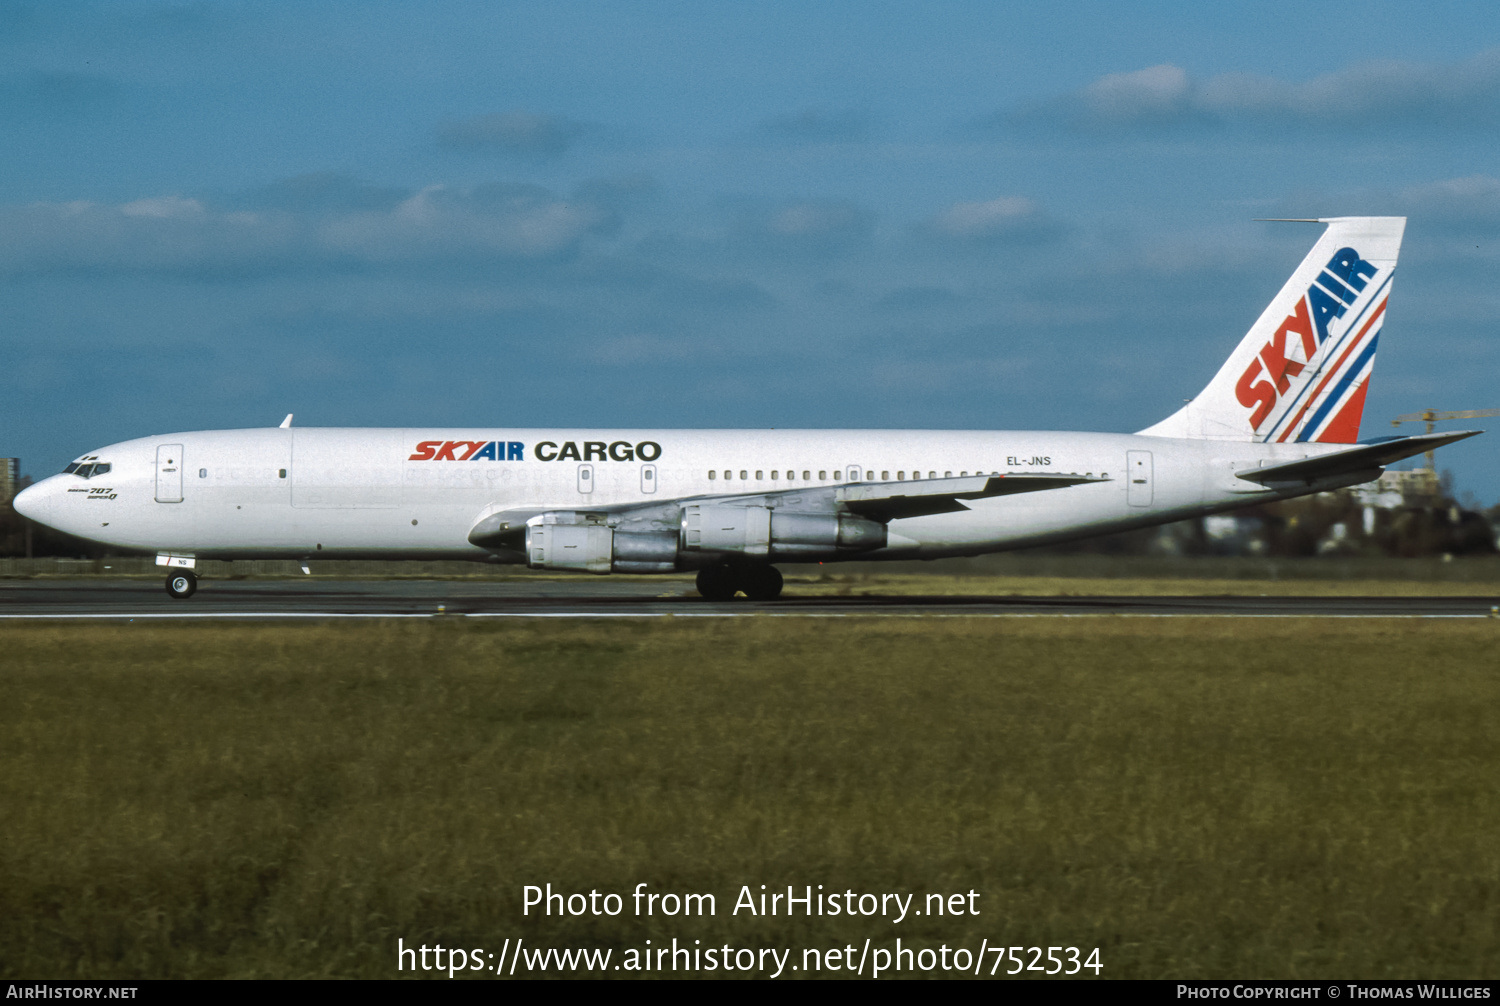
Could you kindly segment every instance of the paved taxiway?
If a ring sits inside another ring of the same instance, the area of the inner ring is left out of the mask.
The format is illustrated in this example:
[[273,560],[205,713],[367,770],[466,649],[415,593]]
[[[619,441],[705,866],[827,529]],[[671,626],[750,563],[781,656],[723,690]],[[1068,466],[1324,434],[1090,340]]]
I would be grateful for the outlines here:
[[0,618],[119,618],[230,617],[250,618],[468,616],[611,617],[762,615],[816,616],[895,615],[950,616],[1129,615],[1160,616],[1486,617],[1500,615],[1500,597],[1219,597],[843,596],[799,597],[794,585],[782,599],[772,602],[708,602],[697,596],[689,581],[651,581],[582,578],[562,580],[532,579],[484,582],[445,580],[345,581],[324,580],[202,581],[197,595],[185,601],[171,599],[157,580],[44,580],[0,581]]

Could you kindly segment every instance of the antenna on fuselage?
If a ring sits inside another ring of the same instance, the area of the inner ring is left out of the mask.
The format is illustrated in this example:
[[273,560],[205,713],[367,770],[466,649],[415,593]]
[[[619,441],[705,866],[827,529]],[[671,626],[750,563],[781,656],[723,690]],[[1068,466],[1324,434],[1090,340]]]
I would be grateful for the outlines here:
[[281,423],[278,428],[286,429],[291,427],[293,418],[293,414],[289,413]]

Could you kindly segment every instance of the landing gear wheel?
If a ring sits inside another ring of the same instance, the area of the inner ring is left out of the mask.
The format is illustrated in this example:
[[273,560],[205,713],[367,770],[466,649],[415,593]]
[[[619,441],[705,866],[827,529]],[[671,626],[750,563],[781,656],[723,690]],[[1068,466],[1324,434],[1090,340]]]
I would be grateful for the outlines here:
[[194,573],[187,571],[178,571],[169,575],[166,580],[166,590],[173,598],[185,599],[193,595],[197,588],[197,578]]
[[783,576],[774,566],[750,566],[741,571],[740,581],[739,585],[749,599],[759,601],[776,600],[781,593],[783,586]]
[[699,570],[696,579],[696,588],[702,597],[711,601],[726,601],[732,599],[738,587],[735,571],[728,566],[708,566]]

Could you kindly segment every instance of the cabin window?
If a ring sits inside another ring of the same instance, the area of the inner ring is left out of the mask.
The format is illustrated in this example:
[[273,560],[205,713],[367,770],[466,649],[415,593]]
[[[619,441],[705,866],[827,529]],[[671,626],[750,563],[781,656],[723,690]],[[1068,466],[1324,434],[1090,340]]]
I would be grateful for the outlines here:
[[756,470],[755,476],[757,480],[762,480],[764,476],[762,470]]
[[873,481],[875,477],[875,473],[872,471],[868,471],[865,476],[866,481]]
[[897,481],[904,481],[905,477],[905,471],[898,471],[897,476]]
[[206,479],[207,475],[207,468],[200,468],[199,473],[199,479]]
[[716,480],[716,471],[710,470],[708,473],[708,480]]
[[811,473],[810,470],[803,470],[802,477],[804,481],[810,480]]
[[723,478],[726,480],[730,480],[732,477],[732,471],[726,469],[723,473]]
[[934,471],[928,471],[928,479],[934,479],[937,477],[937,473]]
[[947,478],[951,478],[952,476],[952,472],[950,471],[945,471],[944,473],[944,477]]
[[285,479],[287,476],[287,470],[283,468],[284,469],[279,469],[278,476],[281,479]]
[[741,470],[739,476],[740,480],[748,480],[748,470]]
[[771,480],[776,481],[778,477],[779,470],[772,470],[771,475]]
[[827,477],[826,470],[819,470],[818,475],[818,479],[821,481],[826,481]]
[[967,477],[967,472],[968,471],[964,470],[960,472],[960,477]]

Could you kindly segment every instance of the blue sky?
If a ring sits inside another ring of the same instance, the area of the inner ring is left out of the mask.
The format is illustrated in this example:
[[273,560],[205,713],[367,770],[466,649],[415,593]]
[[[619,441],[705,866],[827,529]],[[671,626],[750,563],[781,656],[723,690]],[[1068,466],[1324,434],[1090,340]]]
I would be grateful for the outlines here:
[[[1241,3],[1224,12],[1188,4],[798,3],[0,3],[0,449],[38,476],[105,442],[174,430],[273,425],[289,410],[301,425],[855,426],[1138,430],[1199,390],[1314,240],[1312,227],[1255,223],[1257,217],[1398,213],[1411,218],[1362,433],[1381,436],[1400,412],[1500,407],[1500,19],[1482,3]],[[1486,505],[1500,498],[1500,423],[1496,434],[1445,450],[1441,458]]]

